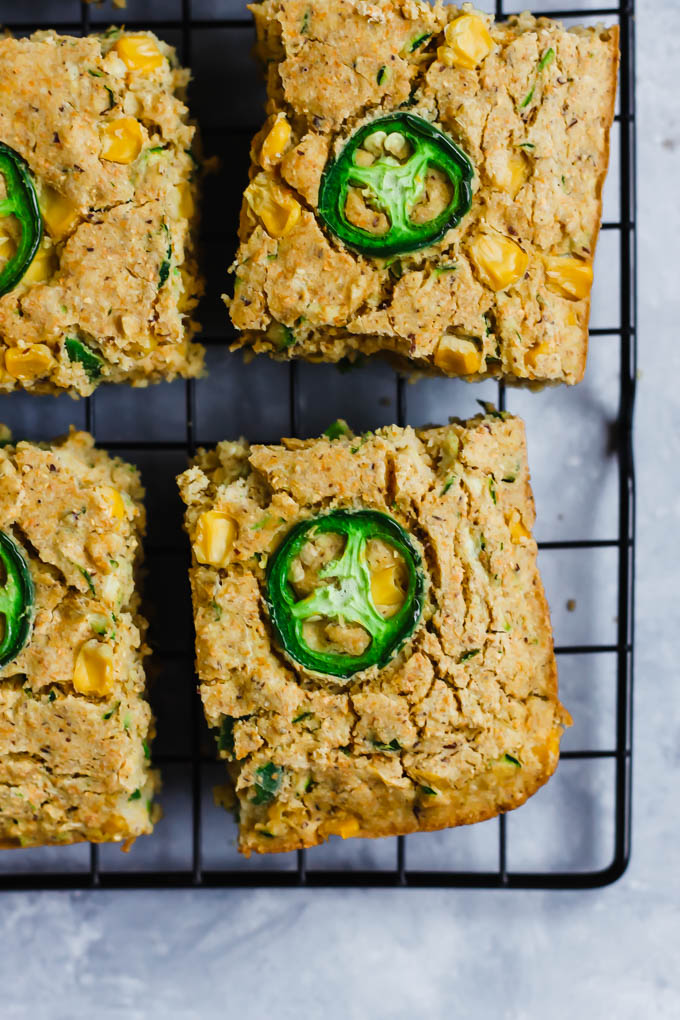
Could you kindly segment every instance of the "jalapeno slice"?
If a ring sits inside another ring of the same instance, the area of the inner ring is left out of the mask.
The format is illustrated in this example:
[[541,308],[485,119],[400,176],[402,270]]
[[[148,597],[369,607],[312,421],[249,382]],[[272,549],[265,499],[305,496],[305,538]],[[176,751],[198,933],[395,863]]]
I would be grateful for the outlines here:
[[[469,211],[471,200],[471,184],[474,174],[473,166],[466,154],[446,135],[424,119],[409,113],[396,113],[371,122],[357,131],[337,157],[328,163],[322,176],[318,207],[319,215],[330,231],[349,247],[362,254],[383,257],[411,252],[435,243]],[[373,206],[386,215],[390,225],[385,233],[375,234],[350,222],[346,213],[349,187],[363,189]],[[445,178],[451,193],[446,206],[432,218],[421,223],[412,221],[411,214],[425,192],[427,170],[437,169]],[[400,136],[411,151],[403,164],[391,154],[381,154],[370,166],[357,166],[356,154],[366,140],[378,132]]]
[[0,142],[0,170],[5,182],[6,197],[0,200],[0,218],[14,216],[19,221],[21,232],[16,250],[6,263],[0,274],[0,297],[12,290],[21,279],[31,263],[42,239],[42,219],[36,193],[27,164],[15,150]]
[[28,641],[32,626],[34,599],[34,588],[30,570],[18,545],[7,533],[0,531],[0,668],[16,657]]
[[[422,613],[424,582],[421,560],[406,531],[391,516],[375,511],[352,511],[338,510],[300,523],[291,530],[270,561],[267,577],[267,602],[272,625],[283,648],[291,658],[314,672],[345,678],[374,665],[384,666],[414,630]],[[366,543],[371,539],[379,539],[397,551],[404,565],[407,579],[402,605],[391,617],[384,618],[377,609],[372,596],[370,571],[366,553]],[[308,541],[325,533],[334,533],[345,538],[344,548],[340,556],[319,569],[318,577],[330,583],[319,586],[304,599],[297,599],[289,578],[291,564]],[[370,636],[370,643],[361,654],[356,655],[317,650],[309,646],[303,632],[305,622],[314,618],[359,624]]]

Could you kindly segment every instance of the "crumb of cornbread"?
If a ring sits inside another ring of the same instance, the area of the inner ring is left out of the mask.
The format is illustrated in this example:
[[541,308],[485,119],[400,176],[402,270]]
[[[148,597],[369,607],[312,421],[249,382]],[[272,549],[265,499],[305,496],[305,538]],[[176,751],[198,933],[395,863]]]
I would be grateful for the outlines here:
[[[139,613],[135,583],[145,519],[139,473],[132,466],[97,449],[88,433],[72,431],[67,438],[47,445],[22,442],[0,448],[0,529],[17,544],[30,571],[35,591],[33,626],[25,648],[0,670],[0,845],[7,847],[65,844],[86,840],[130,842],[139,835],[152,832],[157,775],[150,767],[150,746],[154,720],[145,697],[144,642],[146,622]],[[97,673],[96,665],[103,662],[109,666]]]
[[[410,368],[478,379],[493,376],[517,380],[577,383],[585,371],[593,260],[601,216],[601,194],[608,163],[618,64],[618,27],[566,29],[558,22],[524,13],[499,23],[467,4],[460,8],[400,0],[327,0],[311,6],[306,0],[266,0],[253,6],[260,55],[266,64],[269,118],[251,146],[251,184],[242,208],[233,298],[226,298],[238,336],[235,344],[283,358],[299,357],[332,361],[381,351]],[[475,170],[471,210],[436,245],[395,258],[366,257],[345,246],[325,225],[319,213],[319,190],[324,170],[361,126],[400,110],[421,117],[451,137],[469,157]],[[455,27],[462,17],[472,18],[483,40],[476,64],[464,67],[456,50]],[[503,272],[488,272],[488,245],[502,262]],[[271,200],[285,206],[272,234]]]
[[[206,719],[219,732],[219,744],[238,801],[242,852],[289,851],[317,844],[333,834],[376,837],[435,829],[482,820],[520,805],[546,781],[557,765],[562,727],[570,719],[558,701],[556,669],[548,610],[536,564],[537,546],[530,532],[535,517],[521,420],[504,414],[419,431],[389,427],[364,436],[282,441],[280,446],[249,445],[246,441],[220,443],[215,451],[202,451],[179,481],[192,548],[191,581],[195,616],[197,667]],[[408,534],[421,556],[426,595],[421,620],[402,648],[383,668],[371,667],[345,680],[307,671],[281,648],[273,633],[266,602],[267,564],[294,524],[338,508],[378,510],[393,517]],[[230,522],[231,548],[219,567],[199,561],[197,556],[207,512]],[[257,786],[263,773],[279,786],[274,796]]]
[[[43,219],[43,241],[28,271],[12,290],[0,297],[0,392],[22,387],[37,392],[89,394],[99,381],[127,381],[136,385],[200,373],[204,350],[190,341],[198,327],[190,318],[202,289],[194,252],[199,174],[192,148],[195,132],[184,98],[190,72],[179,66],[174,49],[149,32],[127,32],[113,28],[103,34],[77,38],[44,31],[25,38],[0,39],[0,139],[27,162]],[[94,373],[69,355],[67,340],[77,340],[92,350],[101,363]],[[12,216],[0,220],[0,261],[12,239]]]

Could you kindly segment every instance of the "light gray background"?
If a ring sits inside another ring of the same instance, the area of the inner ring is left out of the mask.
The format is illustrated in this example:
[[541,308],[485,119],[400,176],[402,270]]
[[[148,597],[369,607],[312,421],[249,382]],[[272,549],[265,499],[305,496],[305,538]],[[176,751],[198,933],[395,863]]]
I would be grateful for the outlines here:
[[[673,1018],[680,1016],[680,829],[678,808],[680,693],[674,652],[680,620],[676,605],[680,503],[678,479],[679,344],[680,130],[676,82],[680,51],[680,5],[674,0],[641,0],[638,4],[639,286],[640,374],[636,425],[638,485],[638,572],[633,859],[627,874],[613,888],[583,893],[419,891],[229,891],[43,894],[4,894],[0,902],[0,1015],[4,1020],[101,1018],[209,1020],[214,1017],[442,1018],[467,1014],[509,1020]],[[584,586],[607,584],[605,564]],[[554,608],[561,626],[569,628],[560,597]],[[592,521],[593,532],[608,530],[606,519]],[[575,451],[572,467],[578,477],[579,459]]]

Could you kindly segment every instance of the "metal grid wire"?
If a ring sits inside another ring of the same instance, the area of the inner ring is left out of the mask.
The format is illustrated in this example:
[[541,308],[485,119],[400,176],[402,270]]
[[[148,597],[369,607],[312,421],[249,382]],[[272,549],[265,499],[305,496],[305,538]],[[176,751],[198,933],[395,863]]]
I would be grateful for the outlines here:
[[[83,867],[1,873],[0,889],[276,886],[391,886],[414,887],[584,888],[605,885],[619,877],[626,868],[630,850],[634,544],[634,479],[631,436],[635,381],[635,337],[634,0],[624,0],[617,6],[572,8],[535,13],[570,20],[584,16],[618,22],[621,30],[620,112],[615,116],[619,126],[619,220],[602,224],[604,231],[617,233],[620,265],[620,325],[590,330],[591,336],[618,337],[620,369],[615,441],[618,475],[618,535],[614,538],[539,542],[539,548],[559,551],[613,549],[617,558],[617,599],[616,640],[612,643],[557,646],[557,656],[614,656],[616,661],[615,746],[589,750],[562,750],[561,758],[593,763],[603,758],[614,763],[615,777],[612,825],[614,852],[606,868],[570,871],[557,869],[513,870],[508,867],[506,815],[498,817],[496,865],[485,870],[413,869],[407,865],[405,837],[395,838],[396,854],[391,866],[349,868],[309,868],[309,852],[297,851],[295,867],[207,867],[203,842],[204,806],[204,771],[213,759],[198,697],[193,696],[190,747],[186,752],[154,754],[154,762],[162,769],[176,767],[190,775],[191,796],[181,823],[191,829],[190,866],[119,870],[102,867],[100,846],[90,845],[89,860]],[[182,60],[200,79],[201,63],[191,46],[197,32],[249,30],[250,17],[192,16],[199,0],[178,0],[174,17],[144,19],[135,15],[135,0],[129,0],[123,23],[129,28],[150,28],[177,44]],[[195,435],[196,384],[188,380],[184,385],[185,423],[184,438],[127,440],[97,434],[95,396],[85,402],[84,426],[108,449],[154,458],[170,452],[191,456],[204,439]],[[18,34],[53,27],[62,32],[86,33],[107,23],[101,10],[82,1],[78,19],[56,23],[24,17],[32,3],[21,5],[21,19],[11,17],[14,4],[0,2],[0,23]],[[161,672],[179,666],[186,686],[194,686],[191,643],[176,648],[153,640],[154,659]],[[257,123],[203,132],[208,151],[216,147],[227,153],[240,146],[244,159]],[[146,543],[151,575],[156,559],[173,559],[172,572],[186,572],[186,549],[179,534],[172,543]],[[298,366],[293,363],[287,370],[290,435],[298,434],[300,387]],[[397,424],[407,422],[407,390],[404,378],[395,377]],[[233,248],[233,238],[208,230],[204,232],[205,243],[219,242],[222,255]],[[202,336],[202,342],[227,348],[229,336]],[[506,407],[505,384],[498,383],[497,406]],[[503,0],[494,0],[497,19],[507,15]]]

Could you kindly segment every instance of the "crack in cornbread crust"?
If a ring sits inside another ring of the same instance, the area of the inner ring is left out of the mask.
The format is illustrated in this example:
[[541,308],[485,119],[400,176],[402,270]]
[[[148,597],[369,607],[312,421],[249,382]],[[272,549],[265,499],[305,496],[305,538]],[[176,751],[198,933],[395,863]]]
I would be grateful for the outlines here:
[[[149,33],[143,33],[165,57],[162,66],[145,73],[129,69],[114,49],[118,39],[141,33],[115,33],[108,36],[68,37],[48,31],[23,39],[0,39],[0,139],[27,160],[41,205],[56,192],[69,203],[75,217],[63,236],[51,237],[48,224],[43,245],[48,275],[42,282],[22,282],[0,299],[0,391],[21,387],[37,392],[91,393],[95,385],[79,362],[71,362],[63,342],[71,336],[93,347],[105,360],[101,381],[127,381],[137,385],[201,373],[203,348],[190,342],[198,327],[190,315],[203,288],[193,251],[197,220],[198,175],[191,153],[195,130],[183,99],[190,72],[178,67],[174,49]],[[144,148],[134,161],[126,165],[101,158],[101,128],[124,117],[140,122]],[[18,378],[8,372],[5,357],[10,348],[29,349],[35,344],[46,345],[53,359],[43,373],[31,378]],[[159,287],[169,248],[171,252],[166,282]]]
[[[234,297],[226,300],[239,335],[235,347],[248,345],[279,358],[298,357],[332,361],[362,353],[388,352],[420,371],[447,371],[433,362],[436,346],[445,332],[473,340],[481,358],[479,369],[464,378],[504,377],[510,380],[577,383],[585,373],[590,298],[571,300],[547,287],[543,255],[571,253],[593,261],[601,214],[601,194],[609,158],[609,129],[613,119],[618,61],[618,27],[565,29],[558,23],[524,14],[495,25],[485,14],[496,48],[475,71],[442,65],[436,53],[445,26],[463,10],[397,0],[369,4],[345,0],[328,0],[311,8],[305,0],[266,0],[253,6],[260,55],[267,63],[269,121],[253,141],[251,178],[262,169],[260,147],[277,114],[286,114],[293,131],[283,159],[268,172],[293,190],[303,209],[298,222],[287,235],[275,241],[243,203]],[[402,103],[452,136],[468,154],[476,168],[472,211],[436,245],[400,259],[404,274],[395,281],[385,262],[368,259],[348,250],[322,228],[316,216],[319,184],[328,156],[337,153],[361,125],[399,108]],[[517,284],[495,293],[480,279],[470,258],[470,242],[482,229],[517,240],[530,257],[527,271]],[[516,196],[499,186],[509,156],[522,154],[526,179]],[[426,32],[433,33],[425,48],[404,55],[405,42]],[[296,342],[283,347],[274,327],[279,323],[291,329]],[[552,47],[555,59],[537,74],[538,60]],[[378,86],[375,74],[387,66],[389,80]],[[520,104],[533,86],[533,101],[524,109]],[[442,264],[457,266],[455,271],[440,272]],[[310,9],[305,35],[299,29]]]
[[[240,807],[240,849],[245,853],[289,850],[319,843],[331,834],[379,836],[434,829],[481,820],[519,805],[549,778],[556,766],[562,725],[570,720],[557,698],[557,678],[548,610],[536,566],[536,545],[529,532],[534,519],[523,427],[517,418],[482,417],[420,432],[389,427],[359,439],[283,440],[280,447],[221,442],[215,452],[200,451],[193,466],[177,480],[187,508],[185,526],[193,541],[200,514],[213,509],[226,512],[238,526],[227,569],[201,565],[194,558],[190,572],[195,616],[197,668],[207,722],[216,728],[226,716],[234,718],[234,760],[227,765]],[[264,601],[266,561],[294,523],[337,507],[374,509],[391,514],[408,532],[423,555],[427,589],[423,618],[412,637],[385,669],[372,668],[345,681],[309,672],[281,652],[273,637]],[[270,804],[253,804],[256,770],[270,761],[284,770],[280,793]],[[400,750],[388,753],[375,748],[397,740]],[[522,761],[521,769],[502,758],[507,752]]]
[[[49,445],[20,442],[0,449],[0,528],[15,539],[27,561],[35,588],[35,617],[30,640],[17,657],[0,669],[0,845],[8,847],[95,841],[129,841],[152,830],[152,797],[159,784],[157,774],[150,769],[147,750],[154,731],[153,717],[145,699],[144,640],[146,622],[139,613],[133,577],[141,561],[141,539],[145,524],[143,491],[136,469],[96,448],[89,434],[72,431],[69,437]],[[80,647],[97,636],[112,648],[112,684],[107,696],[83,695],[74,687],[74,672]],[[123,500],[123,518],[113,512],[104,494],[115,488]]]

